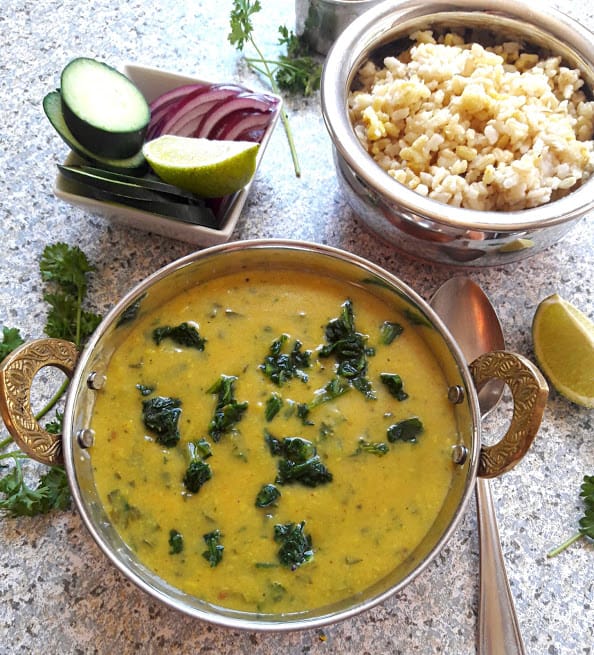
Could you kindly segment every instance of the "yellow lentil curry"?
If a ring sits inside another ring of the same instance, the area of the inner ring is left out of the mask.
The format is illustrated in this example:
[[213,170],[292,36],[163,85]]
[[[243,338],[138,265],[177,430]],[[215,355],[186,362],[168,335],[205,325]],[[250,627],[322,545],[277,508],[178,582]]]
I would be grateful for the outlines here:
[[282,613],[308,610],[350,597],[384,577],[408,557],[431,527],[448,492],[453,472],[451,449],[456,440],[456,426],[444,376],[433,356],[408,319],[363,288],[304,273],[255,271],[216,278],[185,291],[155,311],[135,319],[137,324],[109,362],[106,385],[97,398],[93,416],[95,443],[90,451],[97,490],[107,512],[123,539],[144,564],[173,586],[221,607],[260,613]]

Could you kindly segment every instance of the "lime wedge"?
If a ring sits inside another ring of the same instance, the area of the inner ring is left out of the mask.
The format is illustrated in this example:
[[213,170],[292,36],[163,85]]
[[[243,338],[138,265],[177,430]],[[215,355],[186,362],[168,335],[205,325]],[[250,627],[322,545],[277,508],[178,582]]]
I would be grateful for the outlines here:
[[573,402],[586,407],[594,407],[594,322],[573,305],[563,299],[556,293],[541,301],[535,313],[532,326],[532,334],[535,354],[539,365],[557,391]]
[[229,141],[164,135],[146,143],[143,148],[143,154],[158,177],[169,183],[205,198],[220,197],[234,193],[246,185],[254,175],[259,144],[245,141]]

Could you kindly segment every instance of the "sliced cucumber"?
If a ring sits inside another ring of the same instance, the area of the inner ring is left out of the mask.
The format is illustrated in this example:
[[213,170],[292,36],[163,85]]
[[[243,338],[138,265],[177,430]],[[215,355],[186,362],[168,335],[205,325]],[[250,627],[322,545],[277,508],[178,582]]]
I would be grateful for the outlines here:
[[101,188],[114,193],[142,199],[164,199],[174,202],[196,206],[206,207],[207,203],[205,199],[180,189],[172,185],[148,178],[123,175],[87,166],[72,166],[58,165],[58,169],[64,176],[80,182]]
[[61,95],[65,122],[75,137],[89,150],[100,156],[110,158],[125,158],[134,155],[142,146],[150,118],[150,109],[146,100],[138,88],[124,75],[111,66],[90,58],[81,57],[73,60],[63,69],[61,76]]
[[43,101],[44,111],[50,122],[64,141],[76,154],[98,167],[115,172],[133,175],[143,174],[147,169],[148,165],[140,150],[131,157],[122,159],[116,158],[115,159],[102,157],[91,151],[81,144],[72,133],[65,121],[63,116],[61,95],[59,91],[52,91],[46,95]]
[[134,187],[130,185],[123,185],[116,190],[111,190],[97,186],[97,180],[91,182],[91,178],[87,181],[70,175],[71,171],[66,169],[60,172],[75,182],[77,193],[103,202],[113,203],[163,216],[183,222],[208,227],[212,229],[219,229],[219,222],[211,209],[200,203],[190,204],[184,201],[168,200],[165,196],[144,190],[143,194],[138,193],[139,187]]

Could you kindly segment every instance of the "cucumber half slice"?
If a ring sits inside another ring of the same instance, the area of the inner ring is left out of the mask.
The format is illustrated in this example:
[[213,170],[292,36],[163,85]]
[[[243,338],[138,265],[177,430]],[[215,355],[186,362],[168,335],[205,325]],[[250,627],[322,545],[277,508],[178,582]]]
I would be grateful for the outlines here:
[[150,118],[150,109],[146,100],[138,88],[124,75],[109,65],[90,58],[81,57],[73,60],[63,69],[61,76],[61,96],[65,121],[72,133],[82,145],[99,156],[110,158],[127,158],[138,152],[142,146]]
[[147,170],[148,165],[141,151],[137,151],[132,157],[121,159],[114,159],[99,156],[84,146],[73,134],[66,123],[63,113],[61,95],[59,91],[52,91],[45,96],[43,100],[44,111],[51,124],[65,142],[77,155],[96,166],[110,171],[135,175],[143,174]]

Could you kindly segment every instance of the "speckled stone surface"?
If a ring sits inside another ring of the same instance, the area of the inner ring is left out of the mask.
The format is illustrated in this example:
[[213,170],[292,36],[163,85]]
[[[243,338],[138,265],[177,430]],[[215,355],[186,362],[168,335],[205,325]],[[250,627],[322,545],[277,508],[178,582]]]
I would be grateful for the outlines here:
[[[257,89],[265,86],[245,68],[227,39],[230,0],[145,1],[3,0],[0,15],[0,215],[2,242],[0,261],[0,324],[17,327],[27,340],[43,336],[46,308],[41,296],[38,262],[43,246],[56,240],[80,245],[98,269],[91,282],[90,298],[96,310],[105,313],[132,285],[165,264],[196,249],[192,245],[124,227],[61,202],[52,193],[56,165],[68,152],[43,115],[41,98],[59,83],[59,71],[73,56],[95,56],[118,66],[130,61],[215,80],[240,80]],[[478,598],[478,546],[475,507],[471,503],[454,535],[433,563],[399,594],[362,615],[324,629],[286,634],[248,633],[215,627],[173,611],[140,591],[112,566],[90,537],[75,510],[33,519],[0,520],[0,655],[23,653],[141,653],[296,654],[470,654],[475,652]],[[493,483],[504,555],[528,655],[584,655],[594,652],[594,547],[583,540],[555,559],[546,559],[546,551],[574,532],[581,509],[578,493],[583,473],[594,474],[593,413],[574,406],[552,391],[539,437],[518,467]],[[304,174],[295,179],[282,126],[276,129],[233,239],[261,237],[301,238],[345,248],[388,268],[428,299],[441,283],[461,270],[417,262],[378,242],[359,224],[337,189],[329,141],[320,113],[319,96],[287,102]],[[530,326],[535,307],[544,296],[556,291],[593,316],[594,222],[586,218],[553,249],[507,267],[466,271],[486,289],[501,315],[509,348],[533,359]],[[254,20],[264,48],[274,51],[277,25],[294,23],[292,0],[263,0],[263,12]],[[559,5],[594,30],[594,16],[590,0],[567,0]],[[499,434],[506,422],[505,412],[497,412],[485,425],[486,434]],[[50,375],[43,373],[35,397],[49,397]]]

